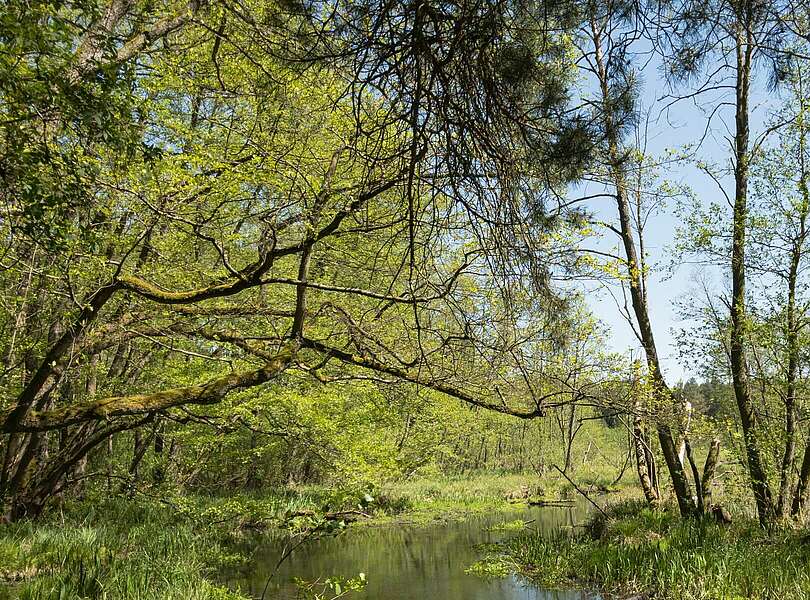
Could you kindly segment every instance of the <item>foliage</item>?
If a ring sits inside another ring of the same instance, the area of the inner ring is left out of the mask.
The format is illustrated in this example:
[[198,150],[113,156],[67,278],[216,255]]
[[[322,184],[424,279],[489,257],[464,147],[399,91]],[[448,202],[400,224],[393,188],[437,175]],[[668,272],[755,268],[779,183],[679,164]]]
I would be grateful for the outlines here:
[[[480,573],[504,574],[514,562],[544,564],[549,582],[578,575],[611,587],[700,599],[719,592],[752,596],[806,591],[800,541],[786,532],[773,546],[745,523],[724,530],[704,521],[713,491],[725,493],[747,512],[752,491],[762,526],[802,522],[810,502],[810,441],[806,429],[808,378],[807,220],[810,215],[806,145],[807,15],[802,3],[749,0],[687,0],[654,2],[355,0],[205,2],[104,0],[0,0],[0,391],[0,558],[20,576],[22,597],[237,597],[211,582],[211,566],[231,560],[223,530],[280,529],[297,543],[339,533],[354,519],[433,519],[525,501],[613,491],[635,472],[651,505],[666,497],[658,481],[670,483],[685,522],[627,503],[587,526],[591,538],[544,540],[524,535]],[[662,364],[649,288],[660,268],[649,260],[648,232],[674,198],[680,200],[678,254],[731,273],[731,294],[709,288],[683,305],[697,326],[679,337],[680,354],[705,378],[671,386]],[[642,113],[643,72],[660,65],[673,97],[700,103],[710,93],[706,132],[729,107],[735,113],[728,158],[701,156],[697,140],[683,152],[648,153]],[[643,365],[609,353],[605,329],[590,312],[581,279],[596,280],[625,297],[619,304],[643,350]],[[759,136],[752,136],[752,92],[763,72],[789,92]],[[688,161],[717,184],[726,201],[714,202],[665,177]],[[362,589],[365,576],[300,582],[302,595],[320,600]],[[702,476],[694,459],[711,442]],[[158,510],[143,498],[159,499],[172,509]],[[753,556],[746,543],[770,548]],[[749,577],[746,560],[763,571]]]
[[[554,201],[553,190],[573,179],[586,159],[587,128],[566,93],[573,71],[566,6],[538,13],[523,2],[437,4],[432,10],[357,0],[302,5],[250,2],[235,13],[218,4],[167,2],[165,6],[113,1],[51,5],[10,3],[0,31],[2,129],[4,258],[0,348],[10,368],[2,377],[0,503],[10,519],[39,515],[51,499],[103,463],[110,478],[137,480],[147,465],[159,484],[179,451],[204,460],[210,468],[179,473],[181,483],[210,488],[221,483],[215,471],[241,466],[231,485],[345,478],[354,483],[418,471],[430,461],[417,450],[444,444],[421,418],[441,394],[475,407],[529,418],[544,411],[542,404],[574,397],[567,373],[581,369],[580,385],[593,385],[599,368],[570,361],[566,349],[573,338],[592,338],[580,295],[555,290],[550,276],[576,268],[570,247],[582,224],[575,212]],[[407,433],[372,447],[356,440],[404,415]],[[105,442],[118,459],[132,446],[130,458],[110,461],[99,450]],[[58,459],[45,449],[60,446]]]
[[360,573],[357,577],[347,578],[330,577],[322,581],[306,582],[296,579],[296,583],[298,587],[302,598],[309,600],[333,600],[361,590],[365,587],[366,579],[364,573]]

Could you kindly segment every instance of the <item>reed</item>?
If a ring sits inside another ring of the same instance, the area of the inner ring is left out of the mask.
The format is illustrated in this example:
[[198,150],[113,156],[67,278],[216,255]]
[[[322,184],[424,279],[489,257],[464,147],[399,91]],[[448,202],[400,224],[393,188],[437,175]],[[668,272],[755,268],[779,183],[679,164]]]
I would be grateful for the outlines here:
[[788,529],[766,533],[750,519],[726,527],[709,520],[682,520],[669,511],[653,511],[635,503],[624,503],[608,512],[608,518],[598,515],[579,535],[550,537],[526,533],[504,542],[498,560],[508,560],[516,571],[546,586],[557,587],[582,587],[599,590],[607,595],[620,598],[638,595],[665,600],[740,600],[745,599],[784,600],[810,597],[810,544],[806,534]]

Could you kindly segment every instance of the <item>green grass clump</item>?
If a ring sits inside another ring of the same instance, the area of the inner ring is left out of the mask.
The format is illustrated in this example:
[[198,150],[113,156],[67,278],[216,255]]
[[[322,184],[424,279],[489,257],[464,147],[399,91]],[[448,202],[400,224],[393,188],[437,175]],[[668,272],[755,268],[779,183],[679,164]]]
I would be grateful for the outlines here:
[[593,588],[622,597],[641,594],[663,600],[736,600],[749,599],[778,600],[810,597],[810,543],[797,532],[789,531],[767,534],[752,520],[724,527],[710,520],[683,520],[671,512],[650,510],[639,503],[625,503],[603,515],[596,516],[580,536],[551,538],[527,533],[505,542],[502,553],[518,570],[531,579],[549,587],[576,586]]
[[30,600],[58,599],[151,600],[157,598],[168,600],[244,600],[243,596],[214,583],[219,569],[246,560],[235,549],[245,529],[267,529],[274,535],[283,535],[282,530],[293,527],[296,521],[291,516],[299,513],[317,515],[332,511],[364,511],[385,517],[407,510],[411,504],[406,497],[373,489],[332,489],[310,486],[234,494],[226,496],[168,496],[164,500],[117,497],[95,497],[79,502],[70,502],[47,513],[43,519],[0,525],[0,600],[15,598]]
[[136,600],[158,598],[169,600],[201,600],[206,599],[239,600],[245,598],[215,584],[212,580],[214,567],[240,558],[227,552],[214,531],[201,531],[160,505],[123,500],[105,502],[89,510],[85,507],[82,520],[75,520],[73,514],[54,516],[44,522],[21,522],[0,527],[0,575],[8,584],[0,589],[0,598],[18,598],[26,600],[99,598],[113,600]]

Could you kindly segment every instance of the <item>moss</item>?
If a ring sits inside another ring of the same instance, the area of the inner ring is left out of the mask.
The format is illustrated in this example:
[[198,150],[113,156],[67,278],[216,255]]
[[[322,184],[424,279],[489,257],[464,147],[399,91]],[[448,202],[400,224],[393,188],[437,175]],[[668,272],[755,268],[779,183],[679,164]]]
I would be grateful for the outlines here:
[[165,302],[179,302],[188,301],[210,292],[212,290],[224,286],[213,286],[209,288],[180,292],[170,292],[162,289],[141,278],[128,274],[123,274],[118,276],[118,282],[126,288],[139,294],[152,299]]
[[281,350],[273,359],[259,369],[229,374],[200,385],[165,390],[149,394],[139,394],[127,396],[117,396],[93,400],[45,411],[31,411],[22,422],[21,429],[36,430],[54,429],[68,425],[93,420],[107,420],[114,417],[139,415],[164,410],[186,404],[212,404],[220,401],[232,391],[265,383],[282,372],[294,357],[297,347],[292,343]]

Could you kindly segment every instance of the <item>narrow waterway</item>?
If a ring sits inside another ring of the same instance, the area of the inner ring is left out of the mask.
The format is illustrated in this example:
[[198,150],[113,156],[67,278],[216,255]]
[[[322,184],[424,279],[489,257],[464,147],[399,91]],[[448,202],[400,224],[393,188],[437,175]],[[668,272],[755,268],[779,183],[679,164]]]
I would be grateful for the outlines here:
[[[547,534],[570,529],[582,521],[586,513],[585,506],[529,508],[472,518],[467,521],[424,525],[395,525],[375,527],[353,527],[338,537],[322,539],[301,547],[285,561],[269,582],[265,599],[290,600],[298,598],[294,578],[311,581],[332,576],[355,577],[360,573],[366,574],[367,586],[362,592],[353,593],[348,597],[365,600],[599,600],[597,595],[579,591],[544,590],[517,577],[486,579],[465,572],[480,556],[477,545],[499,541],[516,533],[497,526],[520,519],[531,522],[528,526]],[[227,575],[227,584],[259,598],[283,550],[284,541],[262,538],[251,549],[254,559],[245,569]]]

